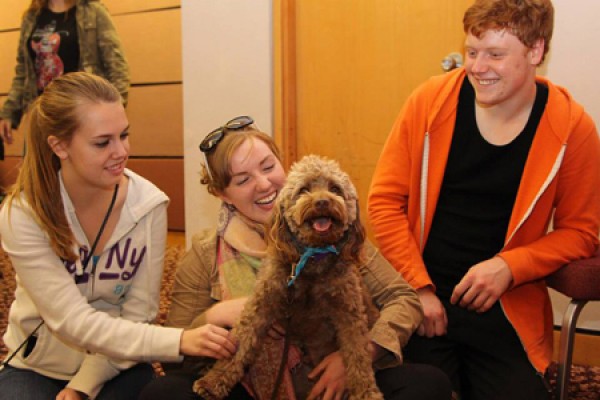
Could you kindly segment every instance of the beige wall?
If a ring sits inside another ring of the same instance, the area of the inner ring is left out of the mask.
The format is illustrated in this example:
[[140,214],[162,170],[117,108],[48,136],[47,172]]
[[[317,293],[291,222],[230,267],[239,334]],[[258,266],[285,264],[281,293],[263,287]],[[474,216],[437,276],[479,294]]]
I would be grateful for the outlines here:
[[192,234],[204,228],[215,226],[219,202],[207,193],[204,187],[199,184],[202,158],[198,146],[206,133],[238,115],[252,115],[263,132],[272,133],[273,110],[272,55],[271,25],[272,17],[272,0],[182,0],[183,60],[184,92],[184,129],[186,228],[187,244]]
[[582,103],[598,127],[600,123],[600,98],[597,93],[600,88],[600,47],[598,43],[600,36],[600,25],[597,20],[597,16],[600,15],[600,2],[596,0],[579,0],[575,3],[571,0],[553,0],[556,15],[554,36],[552,40],[550,52],[543,72],[554,82],[567,88],[578,102]]

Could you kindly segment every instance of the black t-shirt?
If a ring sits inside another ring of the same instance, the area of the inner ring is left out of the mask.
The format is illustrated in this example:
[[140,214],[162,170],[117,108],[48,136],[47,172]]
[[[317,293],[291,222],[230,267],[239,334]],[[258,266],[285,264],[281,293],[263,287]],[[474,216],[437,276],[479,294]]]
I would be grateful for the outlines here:
[[528,122],[522,132],[510,143],[500,146],[491,144],[483,138],[477,126],[475,114],[475,92],[469,81],[465,79],[460,92],[457,114],[451,147],[438,202],[423,256],[425,264],[440,298],[449,298],[453,290],[470,267],[497,254],[503,247],[510,217],[527,157],[547,101],[548,87],[538,83],[536,97]]
[[78,71],[80,57],[76,18],[76,6],[66,11],[59,13],[53,12],[47,8],[43,8],[40,12],[35,27],[29,40],[29,52],[34,64],[36,74],[38,91],[41,94],[46,86],[55,78],[65,73]]

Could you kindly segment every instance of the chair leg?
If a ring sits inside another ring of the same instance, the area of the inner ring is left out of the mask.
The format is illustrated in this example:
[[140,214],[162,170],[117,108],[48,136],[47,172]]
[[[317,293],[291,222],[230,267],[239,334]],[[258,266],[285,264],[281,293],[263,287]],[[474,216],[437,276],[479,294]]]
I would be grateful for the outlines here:
[[567,400],[569,385],[572,359],[574,338],[577,320],[581,311],[587,302],[586,300],[571,300],[564,314],[560,337],[559,353],[558,358],[558,371],[556,393],[557,400]]

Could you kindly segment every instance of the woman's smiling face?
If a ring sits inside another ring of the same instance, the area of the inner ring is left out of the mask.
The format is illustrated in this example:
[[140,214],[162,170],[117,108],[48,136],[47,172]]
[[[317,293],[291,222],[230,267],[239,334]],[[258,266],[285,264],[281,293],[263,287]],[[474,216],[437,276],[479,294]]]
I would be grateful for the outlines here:
[[242,214],[254,221],[265,224],[270,220],[276,198],[286,179],[285,173],[279,160],[263,140],[251,138],[243,142],[232,154],[230,162],[230,167],[232,179],[230,183],[219,196],[225,202],[232,205]]
[[79,128],[74,132],[70,141],[61,141],[51,136],[48,140],[55,153],[60,159],[64,180],[72,185],[93,187],[110,188],[121,181],[129,155],[129,147],[128,132],[129,124],[123,107],[120,102],[109,103],[99,102],[79,106],[81,115]]

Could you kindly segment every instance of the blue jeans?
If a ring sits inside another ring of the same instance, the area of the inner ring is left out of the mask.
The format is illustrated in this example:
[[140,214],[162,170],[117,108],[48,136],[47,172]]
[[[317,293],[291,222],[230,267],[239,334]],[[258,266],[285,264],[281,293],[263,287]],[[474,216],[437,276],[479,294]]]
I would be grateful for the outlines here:
[[[30,370],[20,369],[7,365],[0,373],[0,400],[54,400],[57,394],[67,385],[68,381],[52,379]],[[130,369],[123,371],[110,381],[106,382],[96,399],[101,400],[126,400],[137,399],[142,388],[153,379],[154,371],[150,364],[140,363]]]

